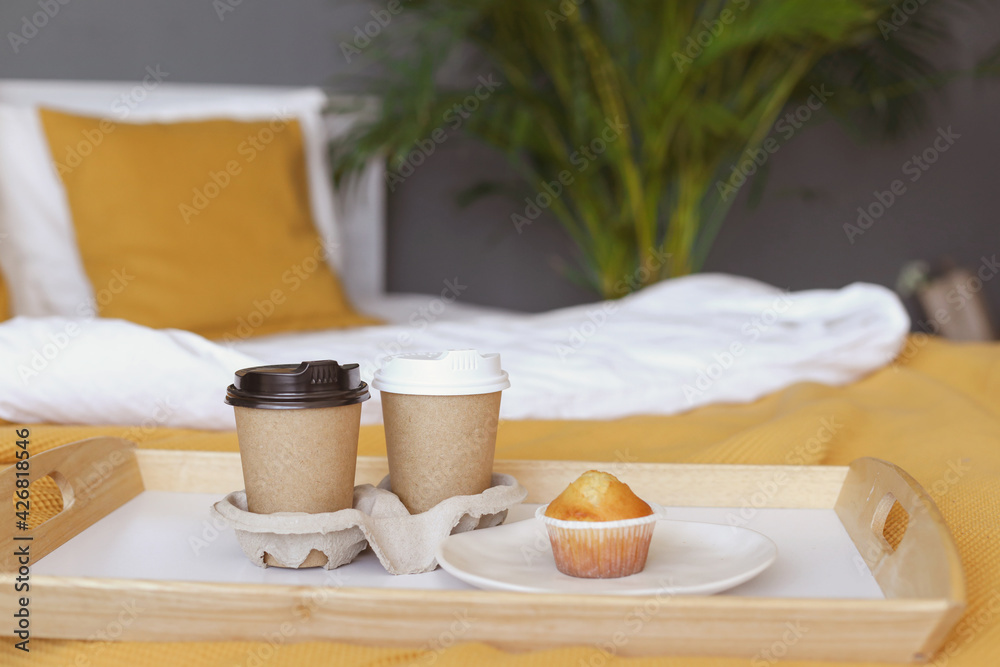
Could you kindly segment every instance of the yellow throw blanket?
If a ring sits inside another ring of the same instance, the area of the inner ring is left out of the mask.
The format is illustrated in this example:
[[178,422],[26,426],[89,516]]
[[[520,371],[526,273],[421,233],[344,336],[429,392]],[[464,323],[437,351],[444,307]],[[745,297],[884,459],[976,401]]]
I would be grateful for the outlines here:
[[[969,610],[933,663],[955,667],[1000,665],[1000,345],[958,345],[916,336],[896,363],[848,387],[835,388],[812,384],[799,384],[750,405],[713,406],[675,417],[637,417],[607,422],[505,422],[498,432],[498,456],[502,458],[770,464],[846,464],[860,456],[875,456],[897,463],[921,482],[937,502],[958,543],[968,581]],[[105,665],[131,667],[148,665],[305,667],[311,665],[541,666],[648,665],[687,667],[746,667],[748,660],[674,657],[620,660],[589,647],[509,655],[481,644],[463,644],[437,652],[415,647],[409,651],[326,643],[285,644],[273,649],[268,643],[107,643],[32,639],[30,656],[14,650],[9,637],[0,648],[0,663],[37,667]],[[143,448],[237,450],[236,434],[142,428],[49,426],[31,426],[34,451],[97,435],[117,435],[132,438]],[[382,427],[362,428],[360,454],[384,455]],[[3,426],[9,437],[0,438],[0,464],[13,462],[14,426]]]

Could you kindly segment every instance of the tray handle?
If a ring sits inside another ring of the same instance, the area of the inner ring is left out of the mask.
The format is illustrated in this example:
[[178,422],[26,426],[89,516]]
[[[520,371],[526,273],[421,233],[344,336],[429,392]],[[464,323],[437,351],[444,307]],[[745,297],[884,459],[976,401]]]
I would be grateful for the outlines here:
[[[16,463],[0,471],[0,553],[0,572],[16,572],[19,566],[16,548],[27,546],[30,554],[30,563],[34,563],[144,490],[141,474],[136,460],[134,443],[120,438],[97,437],[63,445],[28,457],[28,471],[18,471]],[[18,530],[14,495],[18,478],[32,482],[50,475],[63,495],[63,509],[40,525],[28,530]]]
[[[916,598],[939,600],[943,606],[941,616],[913,655],[916,661],[925,661],[939,649],[963,614],[966,606],[965,580],[960,558],[952,536],[934,501],[916,480],[898,466],[876,458],[861,458],[852,462],[835,506],[835,511],[886,598]],[[893,508],[898,503],[907,516]],[[893,521],[887,532],[886,521]],[[892,544],[886,538],[887,533],[893,538]]]
[[[835,506],[836,512],[863,559],[887,598],[925,598],[944,599],[965,604],[965,582],[960,559],[951,534],[934,501],[916,480],[898,466],[876,458],[862,458],[852,462]],[[895,546],[888,541],[883,533],[887,520],[893,520],[889,530]],[[896,503],[906,512],[906,518],[893,509]]]

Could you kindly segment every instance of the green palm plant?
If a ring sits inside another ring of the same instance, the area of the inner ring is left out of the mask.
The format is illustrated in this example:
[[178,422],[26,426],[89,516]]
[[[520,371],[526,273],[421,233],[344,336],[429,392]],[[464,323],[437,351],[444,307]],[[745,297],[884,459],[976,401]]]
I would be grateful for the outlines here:
[[[360,169],[372,154],[387,153],[390,178],[420,143],[459,117],[461,130],[504,152],[524,180],[511,225],[520,233],[544,207],[562,224],[579,249],[580,279],[605,297],[621,296],[623,283],[633,287],[699,270],[732,200],[731,165],[760,148],[790,100],[812,96],[841,119],[858,120],[858,110],[892,133],[919,110],[920,83],[934,74],[916,42],[883,32],[893,5],[883,0],[415,0],[405,6],[410,19],[388,30],[399,40],[407,26],[419,29],[414,49],[382,54],[383,71],[374,90],[384,100],[376,119],[359,127],[331,150],[338,176]],[[477,72],[499,77],[501,84],[472,110],[468,108],[469,87],[440,85],[437,74],[445,60],[471,45]],[[927,39],[939,37],[929,6],[901,27]],[[493,192],[496,186],[480,186],[474,193]]]

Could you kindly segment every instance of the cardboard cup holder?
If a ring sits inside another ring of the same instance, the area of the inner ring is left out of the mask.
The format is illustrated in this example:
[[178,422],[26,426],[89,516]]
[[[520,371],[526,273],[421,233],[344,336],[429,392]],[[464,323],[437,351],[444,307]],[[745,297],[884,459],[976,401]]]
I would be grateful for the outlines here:
[[480,494],[447,498],[425,512],[411,515],[397,496],[391,492],[390,476],[386,476],[377,487],[368,484],[355,486],[353,508],[328,513],[278,512],[270,514],[256,514],[248,511],[245,490],[235,491],[213,505],[212,512],[233,527],[242,550],[253,563],[261,567],[274,566],[293,568],[317,566],[332,569],[352,562],[366,547],[370,547],[389,574],[413,574],[431,571],[437,567],[435,555],[438,544],[451,534],[500,525],[506,517],[508,509],[523,501],[528,492],[513,476],[494,473],[490,488]]

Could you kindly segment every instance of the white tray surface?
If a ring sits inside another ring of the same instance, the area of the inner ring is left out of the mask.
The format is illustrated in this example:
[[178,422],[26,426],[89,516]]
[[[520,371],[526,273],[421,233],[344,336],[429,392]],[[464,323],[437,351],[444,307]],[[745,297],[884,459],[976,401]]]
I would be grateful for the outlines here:
[[[441,590],[474,590],[440,569],[420,575],[388,575],[370,551],[363,552],[353,563],[335,570],[259,568],[250,563],[240,549],[231,529],[214,524],[207,509],[223,496],[147,490],[34,564],[32,574],[127,579]],[[885,597],[832,509],[763,509],[667,507],[668,519],[743,525],[770,537],[778,546],[778,560],[760,576],[720,595],[765,597],[881,599]],[[537,505],[527,504],[512,508],[507,522],[531,518]]]

